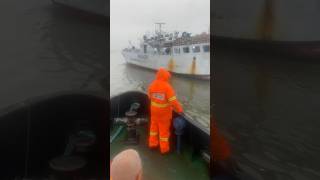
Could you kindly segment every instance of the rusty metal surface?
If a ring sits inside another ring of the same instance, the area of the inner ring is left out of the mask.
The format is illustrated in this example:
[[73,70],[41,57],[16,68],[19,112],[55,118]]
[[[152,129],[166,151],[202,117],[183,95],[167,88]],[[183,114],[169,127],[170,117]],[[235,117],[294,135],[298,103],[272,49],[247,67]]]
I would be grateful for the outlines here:
[[214,2],[213,11],[213,36],[236,39],[253,40],[264,41],[287,42],[291,43],[296,42],[320,42],[320,25],[318,22],[320,15],[319,6],[320,8],[320,2],[316,0],[307,0],[303,1],[299,0],[282,0],[278,1],[270,0],[244,0],[240,1],[234,0],[218,0]]

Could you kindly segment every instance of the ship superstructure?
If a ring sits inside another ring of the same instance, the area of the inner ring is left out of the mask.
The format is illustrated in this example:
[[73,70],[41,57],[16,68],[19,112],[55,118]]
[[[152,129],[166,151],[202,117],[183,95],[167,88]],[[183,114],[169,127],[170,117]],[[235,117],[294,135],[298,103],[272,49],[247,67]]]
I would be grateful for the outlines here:
[[185,32],[181,33],[177,31],[170,33],[162,31],[161,26],[165,23],[156,23],[159,27],[153,35],[146,34],[144,35],[139,48],[132,45],[130,47],[123,50],[122,53],[128,63],[143,67],[152,69],[156,70],[160,67],[164,67],[173,73],[187,75],[209,78],[210,76],[210,34],[206,32],[197,35],[191,36],[191,33]]

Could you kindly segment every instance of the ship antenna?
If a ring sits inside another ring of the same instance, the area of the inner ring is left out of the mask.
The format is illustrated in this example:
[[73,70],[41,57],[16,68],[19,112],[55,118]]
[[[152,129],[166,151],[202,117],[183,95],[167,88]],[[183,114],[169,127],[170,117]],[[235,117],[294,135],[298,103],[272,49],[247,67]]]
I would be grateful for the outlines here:
[[[159,39],[159,44],[161,44],[161,38],[160,40],[161,32],[161,26],[165,24],[166,23],[159,22],[154,24],[160,25],[159,26],[159,31],[158,35]],[[156,32],[155,32],[156,34],[158,33]]]
[[161,36],[161,26],[165,24],[166,23],[159,22],[154,24],[160,25],[159,26],[159,33]]

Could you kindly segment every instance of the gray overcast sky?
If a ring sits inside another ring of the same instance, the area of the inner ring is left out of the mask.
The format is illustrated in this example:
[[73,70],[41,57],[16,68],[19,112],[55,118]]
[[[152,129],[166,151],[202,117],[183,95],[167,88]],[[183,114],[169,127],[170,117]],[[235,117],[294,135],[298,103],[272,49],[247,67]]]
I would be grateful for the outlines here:
[[203,32],[208,32],[210,24],[210,0],[111,0],[110,5],[111,14],[110,15],[110,41],[111,51],[120,50],[128,46],[128,41],[131,40],[135,45],[145,32],[154,32],[155,27],[154,22],[164,22],[166,23],[163,28],[166,31],[171,31],[175,30],[182,31],[187,31],[195,34]]

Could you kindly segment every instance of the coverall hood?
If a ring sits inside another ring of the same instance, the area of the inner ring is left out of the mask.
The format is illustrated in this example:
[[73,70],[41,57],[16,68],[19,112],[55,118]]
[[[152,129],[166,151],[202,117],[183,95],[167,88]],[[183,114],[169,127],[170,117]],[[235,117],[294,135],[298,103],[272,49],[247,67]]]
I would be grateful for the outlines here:
[[156,78],[157,80],[168,81],[170,80],[171,76],[170,71],[169,73],[166,69],[162,68],[159,68],[158,73],[157,71]]

